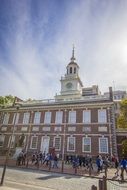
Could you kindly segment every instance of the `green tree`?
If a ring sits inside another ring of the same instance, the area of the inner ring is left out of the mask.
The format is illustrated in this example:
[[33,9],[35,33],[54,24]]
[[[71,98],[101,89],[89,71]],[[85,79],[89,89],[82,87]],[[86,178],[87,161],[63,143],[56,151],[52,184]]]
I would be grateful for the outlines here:
[[0,106],[6,106],[12,104],[13,104],[14,100],[15,96],[14,98],[12,95],[9,95],[5,96],[0,96]]
[[125,99],[121,101],[120,106],[120,114],[117,119],[117,126],[120,128],[126,128],[127,130],[127,99]]
[[122,153],[125,157],[127,154],[127,139],[126,139],[122,141]]

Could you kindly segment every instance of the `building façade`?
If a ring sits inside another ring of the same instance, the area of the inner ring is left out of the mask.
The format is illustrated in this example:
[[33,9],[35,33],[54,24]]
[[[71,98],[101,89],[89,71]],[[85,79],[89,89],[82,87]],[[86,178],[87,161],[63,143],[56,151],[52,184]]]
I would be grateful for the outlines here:
[[20,101],[15,101],[14,105],[9,107],[0,109],[0,152],[4,154],[10,145],[12,151],[14,151],[22,134],[24,134],[24,138],[23,149],[28,152],[36,152],[41,151],[46,153],[55,148],[56,153],[63,155],[86,155],[97,156],[98,154],[105,155],[117,155],[117,150],[114,105],[112,97],[112,90],[113,89],[109,88],[109,96],[101,95],[98,89],[98,86],[94,85],[88,88],[84,88],[79,75],[79,67],[75,60],[74,53],[74,48],[73,50],[71,59],[69,63],[66,68],[66,73],[64,77],[61,77],[61,90],[60,95],[56,95],[54,99],[46,100]]

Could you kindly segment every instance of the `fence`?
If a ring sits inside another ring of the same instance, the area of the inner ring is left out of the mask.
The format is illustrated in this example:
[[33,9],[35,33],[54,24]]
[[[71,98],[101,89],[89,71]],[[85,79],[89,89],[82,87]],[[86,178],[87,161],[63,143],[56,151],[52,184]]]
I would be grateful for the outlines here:
[[[9,158],[8,162],[8,166],[15,166],[21,168],[28,168],[42,170],[56,172],[61,173],[72,174],[77,175],[90,177],[94,177],[99,179],[99,182],[98,187],[94,185],[91,188],[91,190],[98,190],[96,189],[103,190],[122,190],[127,189],[127,176],[125,172],[125,179],[124,183],[120,180],[120,176],[119,174],[119,179],[115,179],[114,181],[113,176],[116,170],[112,168],[107,170],[107,168],[102,172],[98,174],[97,169],[95,164],[93,164],[93,168],[89,167],[80,167],[72,166],[72,164],[66,164],[65,162],[63,163],[60,161],[59,160],[58,168],[56,167],[57,168],[52,167],[52,163],[50,161],[48,165],[41,163],[38,162],[37,164],[32,163],[31,159],[25,159],[27,160],[23,163],[17,164],[17,160],[10,158]],[[5,157],[0,157],[0,166],[3,166],[5,162]]]
[[123,183],[119,181],[117,181],[107,180],[107,190],[126,190],[127,188],[127,183]]
[[124,184],[122,181],[114,181],[110,179],[110,180],[105,177],[107,176],[103,176],[103,178],[101,179],[99,179],[98,187],[94,185],[92,185],[91,190],[98,190],[96,189],[101,190],[126,190],[127,188],[127,182],[126,184],[124,180]]

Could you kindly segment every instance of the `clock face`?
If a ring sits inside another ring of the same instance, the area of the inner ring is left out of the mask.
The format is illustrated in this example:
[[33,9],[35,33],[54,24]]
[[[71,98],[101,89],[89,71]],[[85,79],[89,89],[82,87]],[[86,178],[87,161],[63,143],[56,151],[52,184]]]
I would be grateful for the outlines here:
[[71,89],[73,85],[70,81],[69,83],[66,84],[66,87],[69,89]]

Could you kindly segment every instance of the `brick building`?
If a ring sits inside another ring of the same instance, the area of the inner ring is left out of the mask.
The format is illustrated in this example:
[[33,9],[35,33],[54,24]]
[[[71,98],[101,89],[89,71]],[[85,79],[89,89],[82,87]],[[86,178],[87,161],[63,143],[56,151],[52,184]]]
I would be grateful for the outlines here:
[[[56,95],[54,99],[46,100],[22,101],[15,101],[14,105],[7,108],[1,108],[0,111],[0,151],[1,153],[7,150],[9,145],[13,151],[18,143],[19,137],[24,133],[24,150],[31,152],[38,152],[36,151],[49,152],[51,148],[55,148],[55,151],[61,155],[83,155],[88,154],[94,156],[100,154],[105,155],[109,154],[110,155],[117,154],[116,133],[115,128],[114,105],[112,98],[112,90],[113,89],[109,88],[109,96],[101,95],[97,85],[88,88],[84,88],[81,80],[79,76],[79,67],[75,60],[74,53],[74,48],[73,50],[71,59],[69,63],[66,68],[67,70],[65,76],[61,78],[61,91],[59,95]],[[11,145],[10,140],[12,136]]]

